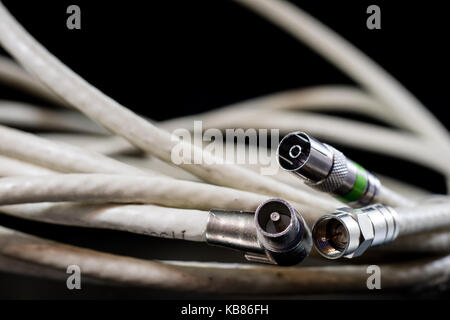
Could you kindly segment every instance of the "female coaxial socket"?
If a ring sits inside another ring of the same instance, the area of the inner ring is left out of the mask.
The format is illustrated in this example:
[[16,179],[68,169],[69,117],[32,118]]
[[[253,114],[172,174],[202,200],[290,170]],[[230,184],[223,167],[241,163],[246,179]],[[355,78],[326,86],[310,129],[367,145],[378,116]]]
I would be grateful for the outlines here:
[[380,187],[380,182],[376,177],[348,158],[343,154],[329,145],[322,143],[302,132],[293,132],[284,137],[281,141],[278,147],[278,161],[281,167],[286,170],[292,172],[305,180],[305,184],[320,191],[333,194],[351,206],[358,207],[372,203]]

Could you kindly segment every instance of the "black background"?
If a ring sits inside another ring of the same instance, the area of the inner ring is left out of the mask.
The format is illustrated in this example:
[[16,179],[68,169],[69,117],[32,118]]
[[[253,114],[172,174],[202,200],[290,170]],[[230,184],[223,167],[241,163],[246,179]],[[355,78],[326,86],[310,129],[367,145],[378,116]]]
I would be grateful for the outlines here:
[[[4,4],[27,30],[49,50],[76,72],[107,94],[134,111],[157,120],[201,112],[245,99],[282,90],[322,84],[353,84],[351,80],[320,57],[291,37],[253,13],[231,1],[198,0],[194,1],[43,1],[4,0]],[[430,1],[418,4],[407,1],[316,1],[293,1],[356,45],[393,75],[413,93],[449,128],[450,122],[447,114],[448,102],[449,49],[445,42],[448,38],[448,13],[442,1]],[[235,261],[240,259],[239,255],[198,244],[187,244],[174,241],[166,241],[116,232],[51,226],[0,216],[0,224],[62,241],[96,249],[146,258],[173,258],[173,252],[184,259],[207,260],[216,253],[224,261]],[[0,297],[36,298],[57,297],[160,297],[159,293],[121,289],[107,290],[101,286],[93,286],[90,291],[68,293],[65,284],[0,273]],[[378,172],[391,175],[435,192],[446,192],[444,181],[440,174],[413,163],[350,149],[342,148],[355,160]],[[366,7],[371,4],[380,5],[382,13],[382,30],[368,30],[366,26]],[[78,4],[81,8],[82,30],[68,30],[66,26],[66,8],[71,4]],[[35,101],[19,92],[0,86],[1,97]]]

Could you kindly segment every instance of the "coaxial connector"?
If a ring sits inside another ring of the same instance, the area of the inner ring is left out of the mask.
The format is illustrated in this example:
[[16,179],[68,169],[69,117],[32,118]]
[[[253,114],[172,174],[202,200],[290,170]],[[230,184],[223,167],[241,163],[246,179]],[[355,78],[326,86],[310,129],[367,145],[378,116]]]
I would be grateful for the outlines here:
[[294,265],[299,263],[307,257],[312,247],[311,233],[302,216],[286,201],[279,199],[269,199],[260,205],[255,212],[211,210],[205,235],[207,243],[244,251],[247,260],[257,262],[281,265]]

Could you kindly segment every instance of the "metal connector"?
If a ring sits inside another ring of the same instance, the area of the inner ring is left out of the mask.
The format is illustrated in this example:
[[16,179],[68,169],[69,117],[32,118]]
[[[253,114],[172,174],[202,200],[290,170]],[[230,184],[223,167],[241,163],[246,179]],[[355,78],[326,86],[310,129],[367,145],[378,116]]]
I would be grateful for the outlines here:
[[208,244],[217,245],[239,250],[245,252],[245,258],[250,261],[281,265],[292,265],[300,263],[308,256],[312,246],[311,233],[301,215],[286,201],[279,199],[270,199],[261,204],[255,212],[211,210],[206,231],[206,240]]
[[354,207],[358,207],[372,203],[379,189],[380,183],[378,179],[372,174],[359,165],[349,159],[343,154],[329,145],[322,143],[302,132],[293,132],[284,137],[279,144],[277,153],[280,166],[285,170],[292,172],[305,180],[305,183],[311,187],[321,191],[333,194],[343,201]]
[[323,216],[314,223],[312,235],[314,246],[321,255],[328,259],[337,259],[341,257],[352,258],[362,255],[368,248],[384,244],[395,240],[398,234],[397,212],[392,208],[386,205],[376,204],[359,209],[343,208],[339,209],[333,214]]

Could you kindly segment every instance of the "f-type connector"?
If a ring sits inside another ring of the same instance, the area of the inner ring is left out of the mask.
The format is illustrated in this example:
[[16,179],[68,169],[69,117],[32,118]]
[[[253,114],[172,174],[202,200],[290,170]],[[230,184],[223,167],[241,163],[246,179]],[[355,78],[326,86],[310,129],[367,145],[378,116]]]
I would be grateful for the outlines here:
[[386,205],[376,204],[359,209],[343,208],[339,209],[333,214],[323,216],[314,224],[312,233],[314,246],[321,255],[329,259],[337,259],[341,257],[352,258],[362,255],[368,248],[381,245],[395,240],[398,234],[398,220],[396,211],[392,208]]
[[248,261],[281,265],[294,265],[299,263],[307,257],[312,247],[311,233],[302,216],[286,201],[279,199],[270,199],[261,204],[255,212],[211,210],[205,235],[207,243],[239,250],[245,252],[245,257]]
[[278,161],[281,167],[286,170],[294,173],[304,179],[306,184],[318,190],[333,194],[343,201],[354,207],[358,207],[372,203],[380,187],[380,183],[377,178],[362,167],[346,157],[345,155],[327,144],[322,143],[302,132],[293,132],[283,138],[278,147]]

